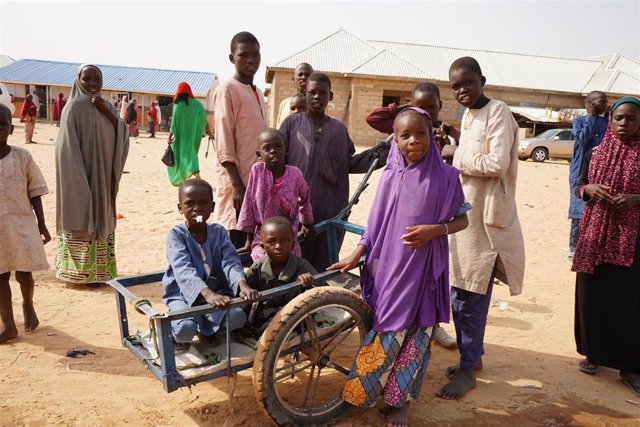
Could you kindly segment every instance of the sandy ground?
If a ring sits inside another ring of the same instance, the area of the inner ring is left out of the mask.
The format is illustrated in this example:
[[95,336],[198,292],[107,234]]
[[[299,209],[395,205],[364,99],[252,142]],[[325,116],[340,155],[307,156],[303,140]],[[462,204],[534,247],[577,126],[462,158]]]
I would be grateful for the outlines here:
[[[494,289],[494,299],[508,302],[508,308],[491,307],[486,335],[486,353],[477,388],[457,403],[436,398],[435,391],[447,381],[443,369],[457,361],[457,352],[435,347],[422,398],[411,406],[411,425],[456,426],[480,425],[507,426],[551,425],[630,426],[640,424],[640,408],[625,400],[640,401],[618,379],[616,371],[603,369],[595,377],[582,374],[575,368],[578,361],[573,338],[574,279],[567,256],[567,161],[541,163],[520,162],[518,208],[526,243],[526,275],[523,295],[511,298],[504,286]],[[201,426],[222,425],[229,414],[226,378],[196,385],[191,392],[185,389],[166,395],[158,381],[120,344],[114,296],[110,288],[66,287],[56,282],[53,270],[36,273],[35,305],[41,322],[38,331],[24,334],[19,286],[12,281],[14,307],[20,335],[17,339],[0,346],[0,425],[80,425]],[[166,133],[152,140],[143,136],[133,140],[118,202],[118,211],[124,215],[117,228],[117,250],[120,275],[164,269],[164,240],[168,228],[182,219],[176,208],[177,191],[169,184],[160,158],[165,147]],[[239,375],[229,426],[270,426],[269,418],[256,406],[250,370]],[[53,125],[37,124],[34,145],[27,146],[42,169],[51,191],[55,191],[54,145],[57,129]],[[382,425],[375,410],[351,410],[336,423],[340,426]],[[354,222],[364,224],[375,189],[377,174],[351,217]],[[45,213],[50,231],[55,231],[55,198],[53,194],[44,198]],[[96,355],[77,360],[64,357],[68,349],[91,349]],[[201,164],[205,180],[212,176],[212,154],[205,160],[203,146]],[[18,122],[9,143],[23,147],[23,128]],[[133,330],[144,325],[144,316],[129,312]],[[140,290],[141,294],[157,301],[161,292],[156,288]],[[55,242],[45,246],[49,261],[53,266]],[[345,250],[352,250],[353,238],[345,243]],[[352,189],[360,178],[352,176]]]

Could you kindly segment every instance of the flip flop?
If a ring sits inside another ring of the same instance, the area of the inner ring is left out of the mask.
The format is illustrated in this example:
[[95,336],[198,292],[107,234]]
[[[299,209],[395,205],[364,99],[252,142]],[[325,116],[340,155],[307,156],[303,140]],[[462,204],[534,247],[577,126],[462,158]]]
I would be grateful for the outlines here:
[[634,394],[638,397],[640,397],[640,382],[635,382],[631,380],[627,379],[620,377],[622,378],[620,378],[623,383],[624,384],[631,389]]
[[578,367],[579,370],[584,373],[592,375],[597,373],[598,369],[598,366],[591,363],[590,364],[589,360],[586,358],[579,362]]

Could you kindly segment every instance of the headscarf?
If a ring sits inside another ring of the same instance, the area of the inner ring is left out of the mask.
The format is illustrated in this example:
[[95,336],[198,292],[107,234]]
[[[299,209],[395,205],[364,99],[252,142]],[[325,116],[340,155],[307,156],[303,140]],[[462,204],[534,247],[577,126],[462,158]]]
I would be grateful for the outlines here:
[[[129,139],[126,126],[122,120],[118,120],[115,128],[108,118],[93,105],[91,93],[87,92],[81,85],[80,72],[90,64],[83,64],[78,70],[74,84],[66,105],[62,112],[61,123],[56,144],[56,233],[71,232],[71,239],[84,241],[105,240],[116,228],[116,212],[115,203],[123,170],[129,147]],[[116,111],[110,102],[105,102],[106,107],[116,116]]]
[[132,99],[131,104],[130,102],[126,112],[126,121],[127,123],[136,122],[137,120],[137,103],[135,99]]
[[[616,211],[609,203],[592,201],[586,204],[580,223],[580,238],[577,245],[572,270],[592,274],[596,266],[604,263],[629,267],[633,265],[640,221],[640,207],[637,206],[623,211]],[[593,149],[588,174],[588,183],[596,183],[611,187],[610,194],[640,194],[640,176],[639,172],[640,158],[640,129],[627,140],[622,140],[614,133],[610,122],[605,135],[600,145]],[[635,103],[640,109],[640,101],[632,97],[624,97],[612,105],[612,114],[622,103]]]
[[178,86],[175,96],[176,97],[180,94],[184,93],[188,94],[190,98],[194,98],[190,85],[186,82],[180,82]]
[[54,103],[54,110],[53,112],[54,120],[59,120],[61,116],[62,109],[64,108],[65,104],[65,102],[63,98],[64,95],[60,92],[58,96],[55,100]]
[[128,99],[127,95],[123,95],[121,104],[120,109],[120,113],[119,115],[121,119],[126,120],[126,116],[128,107]]
[[[402,331],[412,326],[428,327],[439,321],[449,321],[449,307],[448,240],[446,236],[437,237],[418,249],[413,249],[404,245],[401,236],[407,233],[406,227],[425,224],[441,224],[451,220],[463,204],[464,196],[459,178],[459,171],[443,162],[431,131],[428,153],[419,161],[406,166],[404,157],[396,147],[395,137],[370,210],[366,231],[361,241],[368,249],[361,281],[363,299],[372,307],[374,314],[374,331]],[[410,108],[424,116],[430,125],[429,115],[419,108]]]
[[35,117],[37,114],[37,108],[34,102],[32,101],[33,97],[30,93],[25,98],[21,111],[21,118],[24,118],[26,116]]

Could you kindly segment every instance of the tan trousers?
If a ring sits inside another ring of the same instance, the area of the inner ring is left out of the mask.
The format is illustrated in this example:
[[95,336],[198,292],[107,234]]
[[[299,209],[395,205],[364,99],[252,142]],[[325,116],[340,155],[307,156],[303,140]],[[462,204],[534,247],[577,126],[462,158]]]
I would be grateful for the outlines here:
[[25,118],[25,143],[29,143],[32,141],[35,127],[36,118],[29,116]]

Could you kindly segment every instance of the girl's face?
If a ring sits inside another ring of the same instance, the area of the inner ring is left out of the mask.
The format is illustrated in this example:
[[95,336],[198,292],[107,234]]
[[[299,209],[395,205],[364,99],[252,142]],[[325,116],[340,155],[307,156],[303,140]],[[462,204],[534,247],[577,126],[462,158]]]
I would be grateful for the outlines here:
[[429,149],[431,134],[431,127],[426,117],[416,113],[410,113],[400,116],[394,124],[394,132],[399,151],[405,159],[408,165],[418,161],[425,157]]
[[449,77],[451,88],[457,101],[462,105],[468,108],[473,108],[473,107],[483,95],[483,87],[485,83],[485,78],[465,68],[451,70]]
[[195,218],[201,215],[202,219],[201,222],[205,223],[212,213],[214,209],[214,205],[212,193],[205,188],[196,185],[192,185],[185,188],[180,192],[179,197],[178,209],[182,213],[189,224],[192,225],[200,222]]
[[611,123],[612,129],[616,136],[624,140],[628,139],[637,132],[640,126],[640,107],[632,103],[624,103],[619,106],[612,112]]
[[259,159],[262,159],[266,166],[271,171],[279,171],[284,167],[285,155],[285,147],[281,139],[276,135],[270,135],[267,137],[263,137],[259,143],[259,148],[256,153]]
[[99,94],[102,88],[102,77],[98,69],[91,66],[87,66],[81,70],[80,77],[80,81],[82,88],[93,95]]
[[416,92],[413,96],[411,102],[411,106],[417,107],[427,112],[430,116],[432,123],[434,123],[438,121],[439,112],[442,106],[442,102],[434,94],[426,92]]

